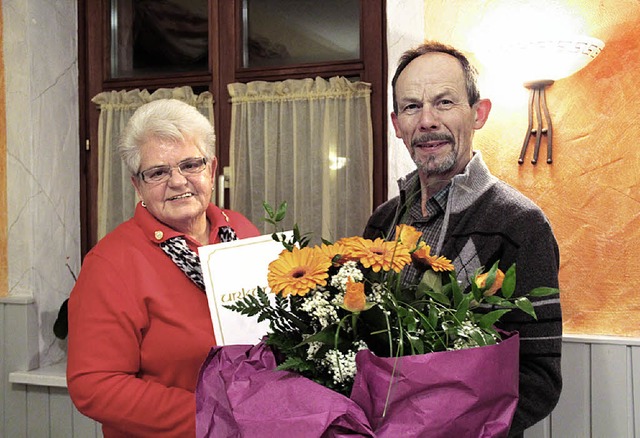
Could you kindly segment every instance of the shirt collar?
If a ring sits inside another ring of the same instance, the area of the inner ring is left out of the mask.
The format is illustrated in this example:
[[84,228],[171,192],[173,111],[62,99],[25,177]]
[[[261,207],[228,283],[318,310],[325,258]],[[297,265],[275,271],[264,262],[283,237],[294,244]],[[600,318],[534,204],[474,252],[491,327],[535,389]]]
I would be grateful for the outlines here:
[[443,212],[444,211],[445,211],[451,183],[449,183],[429,199],[429,201],[433,200],[433,202],[437,204]]
[[423,216],[421,201],[421,197],[417,196],[415,201],[409,207],[409,213],[413,219],[413,220],[421,222],[428,219],[429,220],[436,216],[443,214],[446,210],[447,201],[451,184],[449,183],[426,201],[427,216]]
[[[140,227],[146,237],[154,243],[159,244],[173,237],[182,236],[190,240],[184,233],[177,231],[156,219],[146,208],[142,207],[141,203],[138,203],[135,210],[133,219]],[[206,215],[211,225],[210,237],[217,238],[218,230],[221,226],[229,225],[229,218],[225,212],[213,204],[209,204],[206,211]],[[212,243],[215,240],[211,239]]]

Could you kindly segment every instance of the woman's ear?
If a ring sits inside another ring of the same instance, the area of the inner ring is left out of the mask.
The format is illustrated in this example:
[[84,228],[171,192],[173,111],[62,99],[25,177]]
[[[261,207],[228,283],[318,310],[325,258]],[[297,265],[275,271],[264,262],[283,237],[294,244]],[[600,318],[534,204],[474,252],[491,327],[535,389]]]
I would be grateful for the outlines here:
[[138,197],[141,200],[143,200],[141,195],[140,188],[140,180],[137,176],[133,175],[135,176],[131,176],[131,182],[134,187]]
[[210,161],[211,161],[211,176],[213,181],[215,178],[217,167],[218,162],[217,161],[217,157],[215,156],[213,156]]
[[135,176],[131,176],[131,182],[135,189],[137,196],[138,200],[142,201],[143,207],[145,207],[144,200],[141,193],[141,181],[138,177],[134,175]]
[[487,120],[492,106],[490,99],[481,99],[474,105],[475,109],[475,114],[474,129],[479,129],[483,127]]

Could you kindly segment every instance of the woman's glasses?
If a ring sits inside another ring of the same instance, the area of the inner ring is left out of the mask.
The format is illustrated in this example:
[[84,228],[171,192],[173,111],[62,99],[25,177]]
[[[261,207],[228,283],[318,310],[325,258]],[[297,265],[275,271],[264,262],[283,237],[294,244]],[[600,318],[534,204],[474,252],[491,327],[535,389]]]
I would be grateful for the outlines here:
[[178,163],[177,166],[172,166],[166,165],[153,167],[140,172],[136,175],[147,183],[160,183],[168,181],[171,177],[173,169],[178,169],[181,175],[186,177],[200,173],[205,169],[207,162],[207,158],[203,157],[199,158],[192,158],[186,159]]

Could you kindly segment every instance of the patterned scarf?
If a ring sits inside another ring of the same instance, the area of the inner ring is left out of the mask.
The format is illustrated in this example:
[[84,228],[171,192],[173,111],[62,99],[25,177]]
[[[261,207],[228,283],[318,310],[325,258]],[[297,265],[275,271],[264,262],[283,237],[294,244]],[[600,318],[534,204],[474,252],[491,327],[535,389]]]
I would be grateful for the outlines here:
[[[203,278],[202,269],[197,253],[191,250],[188,246],[183,236],[178,236],[173,238],[168,239],[160,244],[161,248],[171,259],[185,274],[189,278],[202,290],[206,290]],[[221,242],[227,242],[237,240],[237,236],[234,230],[228,226],[219,227],[218,236]]]

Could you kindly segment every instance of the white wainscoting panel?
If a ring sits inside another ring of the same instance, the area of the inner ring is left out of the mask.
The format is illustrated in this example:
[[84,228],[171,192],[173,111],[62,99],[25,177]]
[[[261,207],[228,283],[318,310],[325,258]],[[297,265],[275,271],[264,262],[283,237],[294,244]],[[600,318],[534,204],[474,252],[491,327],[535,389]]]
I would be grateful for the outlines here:
[[562,368],[563,378],[563,391],[558,404],[550,416],[525,432],[525,438],[640,438],[640,339],[615,337],[566,335],[563,342]]
[[37,315],[33,299],[29,297],[11,297],[0,299],[0,438],[102,438],[101,425],[79,413],[72,403],[67,391],[63,372],[65,367],[46,367],[41,374],[38,370],[37,323]]
[[[630,338],[565,335],[563,343],[562,369],[563,375],[563,391],[558,404],[551,415],[525,432],[525,438],[640,438],[640,339]],[[79,413],[72,403],[65,387],[64,366],[53,366],[38,370],[37,352],[37,316],[32,298],[0,298],[0,437],[21,438],[49,437],[54,438],[102,438],[101,425]]]

